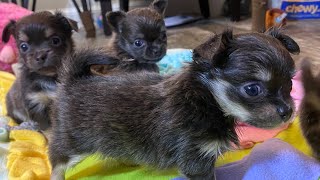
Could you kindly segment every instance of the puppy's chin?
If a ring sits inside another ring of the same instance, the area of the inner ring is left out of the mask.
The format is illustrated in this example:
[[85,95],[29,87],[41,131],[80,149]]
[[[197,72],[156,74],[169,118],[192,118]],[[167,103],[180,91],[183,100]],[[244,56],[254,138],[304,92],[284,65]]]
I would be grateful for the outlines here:
[[29,68],[31,72],[34,72],[44,76],[56,76],[57,74],[57,67],[55,66],[50,66],[46,67],[34,68]]
[[143,57],[135,57],[135,58],[139,63],[143,63],[152,64],[159,62],[165,55],[165,53],[164,53],[160,55],[155,57],[152,57],[144,55]]
[[[225,102],[231,104],[231,106],[227,107],[228,106],[224,106],[224,111],[229,115],[234,117],[238,120],[247,124],[258,128],[267,129],[274,129],[280,127],[293,121],[293,117],[294,113],[292,113],[288,114],[286,118],[281,118],[281,117],[277,111],[277,110],[276,106],[272,104],[268,104],[258,103],[255,105],[249,105],[252,107],[250,108],[249,109],[247,104],[242,104],[238,102],[234,101],[227,101]],[[256,107],[258,108],[253,108]]]
[[276,119],[270,119],[270,123],[268,123],[261,121],[264,123],[259,122],[259,120],[258,119],[254,119],[243,122],[251,126],[253,126],[257,128],[266,129],[276,129],[280,127],[282,127],[289,124],[290,123],[295,119],[291,116],[288,121],[283,121],[280,119],[276,121],[274,120]]
[[33,71],[41,75],[46,76],[56,76],[57,74],[57,68],[54,66],[51,66],[47,67],[43,67],[39,69]]

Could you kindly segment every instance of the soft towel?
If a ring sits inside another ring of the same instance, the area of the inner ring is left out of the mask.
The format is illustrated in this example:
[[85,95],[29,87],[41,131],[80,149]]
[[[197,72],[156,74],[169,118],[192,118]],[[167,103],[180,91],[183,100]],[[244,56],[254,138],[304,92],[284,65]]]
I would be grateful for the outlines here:
[[[18,179],[21,180],[41,180],[50,179],[51,169],[47,154],[47,142],[44,136],[40,133],[35,131],[27,130],[12,130],[9,135],[10,141],[9,145],[5,142],[0,142],[0,167],[4,160],[1,156],[6,154],[6,169],[2,169],[0,172],[0,177],[7,175],[10,180]],[[6,116],[5,100],[5,96],[9,90],[15,79],[13,75],[6,72],[0,71],[0,116],[2,119],[5,114]],[[9,125],[13,126],[17,125],[13,121],[9,121]],[[5,126],[2,122],[0,126]]]
[[[278,139],[269,139],[263,143],[255,146],[249,155],[239,161],[222,166],[216,169],[216,175],[217,179],[226,180],[252,180],[256,179],[263,180],[299,180],[303,179],[314,180],[318,180],[320,177],[320,163],[314,159],[305,155],[297,150],[289,144],[285,142]],[[185,178],[176,178],[173,180],[181,180]]]
[[168,49],[165,56],[156,64],[159,66],[161,76],[162,75],[169,75],[173,74],[177,72],[187,63],[192,61],[192,50],[190,49]]
[[15,79],[15,76],[11,74],[6,72],[0,71],[0,117],[1,115],[3,116],[7,114],[7,112],[5,106],[6,106],[5,103],[6,95],[13,83]]
[[9,179],[12,180],[16,179],[35,180],[43,180],[50,179],[51,169],[47,154],[47,143],[45,138],[42,134],[35,131],[27,130],[12,130],[10,133],[10,140],[9,153],[7,157],[7,167],[9,171]]

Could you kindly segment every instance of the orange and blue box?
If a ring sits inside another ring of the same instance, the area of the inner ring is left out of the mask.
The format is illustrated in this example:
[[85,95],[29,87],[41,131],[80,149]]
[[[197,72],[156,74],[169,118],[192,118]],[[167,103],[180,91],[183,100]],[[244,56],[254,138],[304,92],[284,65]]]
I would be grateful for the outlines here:
[[281,9],[287,13],[287,18],[290,19],[294,20],[305,19],[319,19],[320,17],[320,0],[311,0],[313,1],[307,0],[283,0],[282,2]]

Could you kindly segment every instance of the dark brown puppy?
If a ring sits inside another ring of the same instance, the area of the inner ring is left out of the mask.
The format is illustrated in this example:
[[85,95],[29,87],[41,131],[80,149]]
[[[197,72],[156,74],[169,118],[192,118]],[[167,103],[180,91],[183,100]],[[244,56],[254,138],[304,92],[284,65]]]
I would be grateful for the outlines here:
[[32,121],[39,123],[41,129],[46,129],[50,124],[48,115],[49,105],[56,89],[57,71],[61,65],[62,60],[64,55],[72,52],[73,48],[72,34],[72,30],[77,30],[76,22],[68,19],[58,12],[54,14],[46,11],[31,14],[16,22],[12,21],[6,26],[3,32],[2,41],[7,43],[11,34],[14,36],[20,54],[19,58],[20,68],[15,82],[7,95],[6,102],[8,113],[8,115],[14,119],[19,123]]
[[145,164],[159,168],[178,167],[183,174],[190,179],[211,180],[215,178],[214,163],[218,155],[230,148],[232,143],[238,144],[238,140],[234,127],[236,118],[257,127],[266,128],[272,128],[288,121],[292,115],[293,103],[290,95],[291,81],[294,71],[294,63],[289,52],[295,53],[300,51],[298,45],[289,37],[274,29],[264,34],[255,33],[249,34],[234,35],[229,30],[212,38],[194,50],[194,61],[179,73],[170,77],[163,78],[156,73],[139,72],[135,73],[124,73],[114,76],[89,76],[89,67],[93,59],[110,64],[116,63],[114,59],[109,56],[95,53],[85,52],[76,55],[64,65],[61,83],[58,87],[58,97],[54,103],[57,112],[53,125],[53,138],[50,144],[50,157],[53,169],[52,179],[63,179],[66,166],[72,165],[88,154],[99,152],[106,156],[112,157],[138,164]]
[[166,54],[167,42],[166,29],[163,17],[167,4],[167,0],[155,0],[149,7],[133,9],[126,13],[121,11],[111,12],[107,14],[108,21],[115,31],[115,37],[108,50],[121,60],[119,64],[120,70],[129,72],[143,70],[158,72],[160,68],[155,64]]
[[302,65],[303,74],[302,75],[302,79],[304,87],[305,95],[302,102],[301,107],[300,126],[301,124],[302,131],[314,154],[314,157],[320,161],[320,73],[315,77],[312,75],[310,63],[306,59]]

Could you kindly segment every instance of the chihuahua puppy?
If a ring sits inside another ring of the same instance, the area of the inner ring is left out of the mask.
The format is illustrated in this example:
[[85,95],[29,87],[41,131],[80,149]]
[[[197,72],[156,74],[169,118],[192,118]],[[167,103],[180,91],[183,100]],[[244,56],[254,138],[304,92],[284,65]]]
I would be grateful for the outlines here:
[[320,73],[315,77],[312,75],[310,63],[306,59],[302,64],[302,78],[305,94],[304,98],[303,98],[300,111],[301,111],[300,118],[300,124],[303,134],[310,146],[313,152],[315,158],[320,161]]
[[[79,62],[97,58],[98,55],[89,51],[74,55],[70,60],[65,62],[61,77],[61,83],[58,87],[58,97],[54,101],[56,112],[53,124],[53,134],[49,148],[50,159],[53,167],[52,179],[63,179],[65,167],[73,165],[88,154],[98,152],[106,156],[139,164],[154,166],[160,168],[178,167],[182,174],[192,180],[211,180],[215,178],[214,163],[218,155],[229,149],[232,144],[237,144],[238,140],[235,130],[235,119],[238,118],[247,123],[260,128],[272,128],[288,121],[292,115],[293,103],[290,93],[291,87],[291,79],[294,73],[294,62],[289,53],[299,53],[299,47],[290,37],[281,33],[277,29],[272,29],[264,34],[258,33],[235,35],[230,31],[214,36],[194,50],[193,61],[178,74],[163,78],[157,73],[146,72],[124,73],[114,76],[91,76],[87,67],[78,67]],[[100,56],[107,65],[117,63],[108,55]]]
[[26,122],[37,122],[42,130],[46,129],[50,124],[48,113],[49,109],[49,105],[56,89],[57,71],[60,67],[64,55],[73,52],[72,30],[77,30],[76,22],[66,18],[59,12],[53,13],[45,11],[43,12],[37,12],[23,18],[16,22],[12,20],[4,29],[2,39],[3,42],[8,42],[11,34],[13,35],[16,41],[20,56],[18,62],[20,65],[19,73],[17,74],[17,78],[6,97],[6,103],[9,117],[11,117],[19,123]]
[[112,40],[111,45],[108,49],[110,51],[122,61],[119,64],[120,70],[128,72],[143,70],[146,70],[155,72],[159,72],[159,68],[156,64],[166,54],[167,44],[166,27],[163,19],[165,10],[167,6],[167,0],[155,0],[149,7],[143,8],[136,8],[126,13],[122,11],[110,12],[106,15],[109,23],[115,32],[115,38]]

